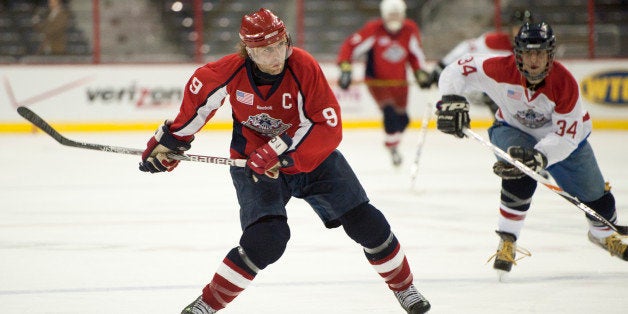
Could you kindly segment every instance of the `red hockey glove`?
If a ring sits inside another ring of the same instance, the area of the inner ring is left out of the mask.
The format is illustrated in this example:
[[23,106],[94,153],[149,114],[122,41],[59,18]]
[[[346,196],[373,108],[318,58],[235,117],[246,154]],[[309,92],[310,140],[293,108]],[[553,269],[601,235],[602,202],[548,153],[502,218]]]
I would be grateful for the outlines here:
[[190,142],[183,141],[175,138],[169,130],[169,126],[173,121],[166,120],[157,130],[154,135],[148,142],[145,150],[142,155],[142,160],[138,166],[141,171],[154,173],[168,171],[172,171],[178,165],[179,161],[167,157],[167,153],[172,152],[181,153],[191,148]]
[[276,179],[279,176],[279,168],[289,166],[291,159],[287,156],[278,157],[292,145],[292,139],[285,133],[280,136],[275,137],[268,142],[251,153],[247,162],[246,166],[255,173],[260,175],[264,175],[270,178]]

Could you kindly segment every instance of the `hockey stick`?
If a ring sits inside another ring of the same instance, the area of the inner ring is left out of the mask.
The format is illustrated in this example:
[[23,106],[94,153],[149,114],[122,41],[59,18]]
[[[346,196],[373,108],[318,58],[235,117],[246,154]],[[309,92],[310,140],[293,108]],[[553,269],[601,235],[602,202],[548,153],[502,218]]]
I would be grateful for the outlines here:
[[550,190],[559,195],[589,215],[618,233],[622,235],[628,235],[628,226],[617,225],[609,221],[582,202],[575,197],[566,192],[559,187],[555,185],[551,181],[535,171],[531,169],[521,162],[508,154],[498,147],[487,141],[479,135],[467,128],[463,129],[464,134],[475,139],[490,149],[500,157],[519,169],[525,174],[529,176],[546,187]]
[[411,187],[414,187],[416,179],[418,175],[419,164],[420,158],[425,141],[426,136],[429,122],[432,116],[432,108],[430,103],[426,103],[426,107],[423,114],[420,131],[419,132],[419,140],[417,144],[417,149],[415,154],[415,158],[413,163],[411,166]]
[[[49,124],[38,115],[26,107],[22,106],[17,108],[17,112],[23,117],[49,135],[58,142],[63,145],[78,148],[95,150],[107,152],[134,155],[142,155],[144,150],[140,149],[120,147],[115,146],[80,142],[72,140],[64,136],[57,131]],[[215,164],[221,164],[240,167],[245,167],[246,163],[246,159],[233,159],[222,157],[207,156],[203,155],[183,154],[168,153],[167,156],[172,159],[187,161],[199,162]]]

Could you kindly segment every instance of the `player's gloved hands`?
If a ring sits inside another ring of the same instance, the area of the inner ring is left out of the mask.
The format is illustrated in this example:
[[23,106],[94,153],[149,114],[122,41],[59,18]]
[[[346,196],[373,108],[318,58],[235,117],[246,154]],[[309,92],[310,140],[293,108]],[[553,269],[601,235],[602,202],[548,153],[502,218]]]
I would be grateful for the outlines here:
[[171,171],[178,165],[179,161],[167,157],[167,153],[172,152],[181,153],[184,151],[189,150],[191,146],[190,142],[183,141],[178,139],[173,136],[169,129],[169,125],[173,122],[167,119],[156,131],[153,137],[148,142],[145,150],[142,155],[142,160],[138,166],[141,171],[154,173],[167,171]]
[[340,65],[341,74],[338,83],[339,86],[344,90],[348,89],[351,83],[352,79],[352,67],[351,63],[347,62],[341,62]]
[[285,133],[280,136],[274,138],[251,153],[247,161],[245,170],[253,179],[256,183],[260,179],[265,179],[265,177],[273,179],[277,178],[279,174],[279,169],[283,167],[288,167],[293,165],[293,159],[286,155],[280,155],[284,152],[292,145],[292,139]]
[[430,74],[430,78],[431,84],[436,84],[436,86],[438,86],[438,82],[442,71],[445,67],[445,63],[444,65],[440,60],[437,65],[435,67]]
[[[512,146],[507,149],[507,153],[514,158],[518,160],[535,172],[545,175],[544,170],[547,165],[547,159],[545,155],[533,148],[518,146]],[[499,161],[494,164],[493,169],[494,173],[502,178],[507,180],[524,178],[525,174],[522,171],[513,165],[510,164],[503,161]]]
[[414,73],[415,77],[420,88],[423,89],[428,89],[430,88],[432,84],[432,80],[429,73],[421,69],[414,71]]
[[469,112],[469,104],[464,96],[452,95],[443,95],[441,100],[437,104],[437,109],[436,113],[437,117],[437,129],[445,133],[454,135],[460,138],[464,137],[463,128],[469,128],[470,123]]

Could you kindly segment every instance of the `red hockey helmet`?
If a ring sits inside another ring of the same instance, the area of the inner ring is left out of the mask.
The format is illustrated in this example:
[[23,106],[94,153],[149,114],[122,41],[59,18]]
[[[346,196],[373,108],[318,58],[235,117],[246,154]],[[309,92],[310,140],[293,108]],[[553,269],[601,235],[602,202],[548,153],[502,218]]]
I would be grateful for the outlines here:
[[248,48],[252,48],[269,45],[282,39],[287,35],[286,28],[282,20],[269,10],[262,7],[259,11],[243,16],[239,33],[240,38]]

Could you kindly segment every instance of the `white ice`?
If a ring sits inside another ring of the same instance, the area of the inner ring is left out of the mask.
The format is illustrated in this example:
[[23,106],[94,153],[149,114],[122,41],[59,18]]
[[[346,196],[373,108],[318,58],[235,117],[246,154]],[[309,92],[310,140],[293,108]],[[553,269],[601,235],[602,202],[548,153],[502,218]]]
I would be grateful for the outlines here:
[[[172,173],[150,175],[137,170],[139,157],[71,148],[60,145],[42,133],[0,136],[0,201],[0,314],[42,313],[177,313],[198,296],[227,252],[238,243],[240,232],[236,199],[226,166],[184,162]],[[518,244],[530,250],[533,256],[520,260],[506,282],[500,282],[487,259],[494,253],[499,238],[495,235],[500,181],[492,173],[493,156],[489,150],[472,139],[457,139],[432,130],[428,131],[415,188],[410,188],[410,168],[416,148],[419,130],[410,130],[403,138],[402,151],[406,159],[401,169],[393,169],[383,147],[381,130],[347,130],[340,149],[348,158],[375,206],[383,211],[401,242],[413,270],[416,286],[432,302],[432,313],[626,313],[628,306],[628,263],[610,255],[586,240],[587,225],[581,210],[539,185]],[[403,313],[394,296],[367,262],[361,250],[341,229],[326,230],[305,202],[294,198],[288,206],[292,237],[283,258],[260,273],[249,288],[220,313]],[[590,138],[605,177],[613,185],[621,224],[628,223],[628,168],[626,162],[625,132],[595,130]],[[66,133],[67,137],[86,142],[142,148],[150,133]],[[189,153],[226,156],[230,132],[201,132]],[[485,130],[476,131],[486,137]]]

